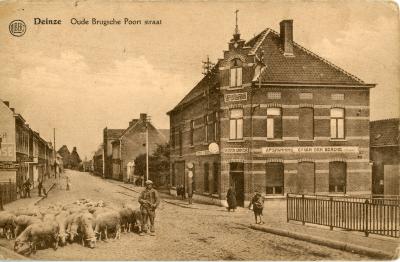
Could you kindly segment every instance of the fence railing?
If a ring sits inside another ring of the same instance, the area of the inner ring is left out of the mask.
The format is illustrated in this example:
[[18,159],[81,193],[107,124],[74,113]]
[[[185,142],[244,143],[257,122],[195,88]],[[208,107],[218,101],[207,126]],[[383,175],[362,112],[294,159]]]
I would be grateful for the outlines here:
[[17,198],[17,191],[16,184],[10,181],[8,182],[0,182],[0,210],[3,210],[3,205],[11,202],[16,200]]
[[393,237],[400,237],[400,209],[399,200],[386,198],[369,198],[338,196],[310,195],[287,194],[287,221],[293,220],[302,222],[303,224],[308,223],[329,226],[331,230],[336,227],[344,229],[364,232],[367,237],[370,233]]

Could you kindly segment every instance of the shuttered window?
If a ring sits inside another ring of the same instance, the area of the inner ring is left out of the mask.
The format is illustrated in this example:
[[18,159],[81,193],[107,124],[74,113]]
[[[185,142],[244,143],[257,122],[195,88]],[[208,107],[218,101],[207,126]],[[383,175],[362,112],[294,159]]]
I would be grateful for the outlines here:
[[267,163],[266,166],[266,194],[283,194],[284,180],[284,168],[283,163]]
[[337,192],[346,193],[346,163],[344,162],[337,161],[333,162],[329,162],[329,192]]
[[301,162],[298,164],[297,177],[297,193],[304,194],[311,194],[315,193],[315,170],[314,163],[312,162]]
[[298,124],[299,138],[301,140],[313,140],[314,138],[314,113],[313,108],[309,107],[302,107],[304,108],[300,108],[299,113],[299,126]]
[[267,108],[267,139],[281,139],[282,137],[282,123],[281,108]]

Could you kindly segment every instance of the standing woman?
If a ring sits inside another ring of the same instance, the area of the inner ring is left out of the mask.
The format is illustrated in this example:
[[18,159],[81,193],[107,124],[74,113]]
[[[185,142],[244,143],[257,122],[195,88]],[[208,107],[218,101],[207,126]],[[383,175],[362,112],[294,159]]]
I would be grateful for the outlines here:
[[229,189],[228,188],[227,196],[228,208],[227,208],[230,213],[231,208],[234,212],[237,206],[236,199],[236,194],[235,190],[231,185]]

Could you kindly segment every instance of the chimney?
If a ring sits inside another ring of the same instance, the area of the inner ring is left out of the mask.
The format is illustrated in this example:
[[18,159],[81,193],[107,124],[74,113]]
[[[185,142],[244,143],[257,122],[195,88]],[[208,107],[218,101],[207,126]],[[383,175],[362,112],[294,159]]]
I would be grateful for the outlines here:
[[146,121],[147,117],[147,114],[145,113],[140,113],[140,120],[145,121]]
[[280,36],[282,48],[285,56],[294,56],[293,51],[293,20],[284,20],[280,22]]
[[9,101],[3,101],[4,105],[5,104],[8,108],[10,104]]

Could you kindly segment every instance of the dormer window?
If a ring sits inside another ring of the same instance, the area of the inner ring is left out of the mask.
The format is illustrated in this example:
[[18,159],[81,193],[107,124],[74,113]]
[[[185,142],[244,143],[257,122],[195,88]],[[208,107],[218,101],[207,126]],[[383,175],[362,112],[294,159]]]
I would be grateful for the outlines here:
[[230,71],[230,87],[240,87],[242,84],[242,64],[240,60],[239,59],[236,59],[232,60],[232,63]]

